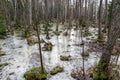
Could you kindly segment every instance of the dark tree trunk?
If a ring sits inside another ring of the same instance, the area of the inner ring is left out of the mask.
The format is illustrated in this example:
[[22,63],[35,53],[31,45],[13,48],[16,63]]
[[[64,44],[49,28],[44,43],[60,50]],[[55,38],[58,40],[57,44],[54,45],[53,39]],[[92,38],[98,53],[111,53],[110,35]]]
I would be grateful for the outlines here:
[[36,24],[37,31],[36,29],[38,41],[39,48],[40,58],[41,70],[41,72],[44,73],[44,68],[43,63],[42,52],[41,47],[41,43],[40,39],[38,26]]
[[100,0],[99,12],[98,19],[98,38],[100,41],[102,37],[101,30],[101,16],[102,8],[102,4],[103,0]]

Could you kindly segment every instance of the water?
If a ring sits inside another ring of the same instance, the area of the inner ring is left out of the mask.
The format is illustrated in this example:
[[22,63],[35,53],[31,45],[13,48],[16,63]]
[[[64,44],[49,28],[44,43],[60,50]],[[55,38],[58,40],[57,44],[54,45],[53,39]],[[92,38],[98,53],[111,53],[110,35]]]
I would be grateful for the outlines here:
[[[70,75],[71,71],[74,69],[81,69],[82,65],[82,56],[81,58],[82,47],[76,45],[74,44],[78,44],[82,41],[80,41],[79,31],[74,31],[76,30],[72,29],[68,32],[70,32],[70,35],[66,36],[63,36],[62,34],[59,36],[54,36],[49,40],[47,40],[52,42],[54,46],[53,45],[53,50],[48,52],[46,51],[42,51],[43,56],[43,60],[45,67],[48,72],[50,72],[51,69],[57,65],[60,65],[64,67],[64,72],[62,72],[52,76],[49,73],[48,76],[48,80],[75,80]],[[7,78],[10,78],[10,80],[25,80],[23,76],[26,71],[34,67],[36,67],[40,65],[39,58],[38,46],[37,44],[30,46],[27,43],[26,39],[23,39],[19,37],[16,37],[16,35],[12,36],[10,36],[10,37],[4,40],[0,40],[0,46],[2,47],[2,51],[5,51],[7,55],[0,57],[0,62],[2,63],[6,62],[10,64],[9,65],[4,67],[1,69],[0,70],[0,80],[7,80]],[[85,69],[89,68],[90,67],[95,64],[98,60],[98,57],[95,52],[92,52],[89,57],[87,61],[85,61]],[[72,56],[72,60],[70,61],[62,61],[60,60],[60,56],[61,54],[70,55]],[[12,72],[14,72],[14,74],[12,75],[8,75]],[[85,49],[88,49],[88,46],[85,46]],[[41,35],[42,38],[45,38],[43,37],[45,36]],[[63,29],[61,28],[60,28],[61,30]]]

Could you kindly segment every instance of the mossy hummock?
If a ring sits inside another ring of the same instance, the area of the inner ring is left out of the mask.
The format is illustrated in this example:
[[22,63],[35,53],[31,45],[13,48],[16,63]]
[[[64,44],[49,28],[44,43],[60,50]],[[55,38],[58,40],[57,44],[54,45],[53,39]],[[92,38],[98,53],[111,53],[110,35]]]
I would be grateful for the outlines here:
[[72,77],[79,80],[83,80],[83,76],[82,71],[77,70],[73,70],[71,73],[71,77]]
[[86,50],[85,52],[81,54],[83,58],[84,57],[88,57],[90,53],[90,51]]
[[54,75],[60,72],[63,72],[64,70],[64,68],[60,66],[57,66],[53,68],[50,72],[51,75]]
[[60,35],[60,31],[53,31],[54,34],[58,36]]
[[0,67],[7,66],[9,64],[7,63],[0,63]]
[[6,55],[6,53],[2,51],[0,51],[0,56],[2,56]]
[[27,38],[28,45],[29,44],[33,44],[38,43],[38,39],[35,37],[31,36]]
[[64,55],[60,55],[60,59],[63,61],[67,61],[71,60],[71,56],[70,55],[66,56]]
[[45,70],[44,73],[41,73],[42,69],[41,71],[41,67],[36,67],[38,68],[33,68],[25,73],[24,76],[26,80],[46,80],[47,78],[47,74]]
[[83,36],[85,37],[89,36],[92,36],[92,33],[88,30],[84,30],[84,32],[82,32]]
[[52,50],[52,46],[53,46],[51,42],[47,42],[49,43],[45,43],[43,49],[45,51],[51,51]]

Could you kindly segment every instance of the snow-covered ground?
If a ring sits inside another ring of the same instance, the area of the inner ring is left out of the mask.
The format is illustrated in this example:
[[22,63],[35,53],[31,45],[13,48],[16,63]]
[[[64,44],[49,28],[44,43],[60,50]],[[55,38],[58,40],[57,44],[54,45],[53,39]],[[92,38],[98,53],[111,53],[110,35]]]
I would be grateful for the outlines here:
[[[80,36],[79,31],[74,31],[76,30],[72,29],[68,32],[70,32],[70,35],[66,36],[63,36],[62,32],[60,36],[54,36],[48,41],[51,41],[52,42],[54,46],[53,45],[53,50],[48,52],[46,51],[42,51],[44,64],[46,69],[48,72],[54,67],[57,65],[60,65],[64,67],[64,72],[62,72],[52,76],[49,73],[48,76],[48,80],[74,80],[71,76],[70,74],[73,69],[81,69],[82,65],[82,59],[81,55],[82,51],[82,47],[76,45],[74,44],[78,44],[82,41],[80,41]],[[0,80],[5,80],[8,78],[10,78],[10,80],[25,80],[23,76],[26,71],[34,67],[36,67],[40,65],[39,56],[38,48],[37,44],[30,46],[27,43],[26,39],[23,39],[14,35],[15,36],[10,36],[10,37],[4,40],[0,40],[0,46],[2,47],[2,51],[5,51],[7,55],[0,57],[0,63],[2,63],[6,62],[10,64],[6,66],[1,68],[0,71]],[[85,69],[87,69],[93,65],[97,62],[99,58],[99,56],[95,55],[100,53],[92,52],[88,58],[85,62]],[[61,61],[60,59],[60,55],[62,54],[70,55],[72,56],[72,60],[70,61]],[[88,48],[88,46],[85,46],[85,50],[89,49]],[[12,75],[8,75],[12,72],[14,72],[14,74]],[[41,37],[44,38],[43,34]],[[93,29],[92,31],[94,31]]]

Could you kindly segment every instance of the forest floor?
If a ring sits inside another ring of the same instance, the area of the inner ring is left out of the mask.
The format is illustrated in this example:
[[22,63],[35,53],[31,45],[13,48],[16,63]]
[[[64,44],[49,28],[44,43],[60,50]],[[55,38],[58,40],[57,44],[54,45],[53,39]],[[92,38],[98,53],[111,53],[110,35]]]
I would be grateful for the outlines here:
[[[45,39],[45,34],[42,34],[41,37],[46,42],[50,42],[53,44],[53,48],[52,51],[42,51],[43,57],[44,66],[48,73],[50,73],[50,70],[54,67],[58,65],[64,67],[64,71],[55,75],[52,75],[48,74],[48,80],[75,80],[75,79],[71,77],[71,72],[74,70],[82,70],[83,59],[81,55],[82,55],[82,46],[79,44],[81,44],[80,31],[73,28],[69,30],[69,35],[65,36],[64,37],[64,32],[66,31],[63,25],[60,25],[59,28],[60,32],[61,30],[61,34],[58,36],[54,35],[53,31],[55,31],[55,23],[52,28],[51,27],[52,31],[48,32],[50,33],[51,40],[50,38],[49,40]],[[0,57],[0,64],[3,63],[7,63],[7,65],[3,66],[0,67],[0,80],[25,80],[23,76],[25,72],[34,67],[38,67],[40,64],[39,58],[38,45],[36,44],[29,45],[27,44],[27,40],[21,37],[18,37],[16,32],[13,36],[9,35],[5,40],[0,40],[0,51],[6,52],[5,53],[5,55],[1,56]],[[85,58],[85,69],[87,75],[89,73],[86,71],[97,63],[99,59],[101,54],[102,48],[97,45],[92,43],[94,41],[95,43],[96,38],[97,28],[89,28],[89,30],[92,35],[87,37],[82,38],[85,42],[85,51],[87,51],[89,52],[89,56]],[[71,56],[71,60],[67,61],[62,61],[60,58],[61,55],[66,55],[66,56],[70,55]],[[43,46],[46,43],[42,43],[42,48]],[[120,57],[119,59],[118,64],[120,64]],[[100,45],[104,45],[104,43]],[[44,33],[43,31],[42,33]]]

